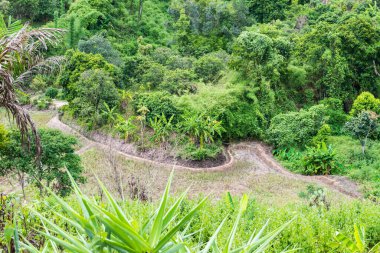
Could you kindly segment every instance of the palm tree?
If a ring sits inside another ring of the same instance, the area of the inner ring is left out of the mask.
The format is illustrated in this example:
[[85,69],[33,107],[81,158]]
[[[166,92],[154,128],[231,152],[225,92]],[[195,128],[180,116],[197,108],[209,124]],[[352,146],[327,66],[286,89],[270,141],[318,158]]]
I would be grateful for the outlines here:
[[41,147],[40,142],[35,125],[27,111],[24,110],[19,103],[15,93],[16,88],[22,89],[22,85],[30,80],[36,74],[41,72],[45,73],[56,69],[64,59],[63,57],[54,57],[45,59],[42,52],[47,49],[49,45],[56,45],[61,40],[64,30],[60,29],[40,28],[42,29],[31,29],[28,23],[23,25],[19,21],[6,25],[2,17],[0,17],[0,107],[4,107],[7,111],[11,113],[21,133],[23,143],[29,143],[30,138],[29,131],[31,131],[36,143],[36,154],[38,158],[41,153]]

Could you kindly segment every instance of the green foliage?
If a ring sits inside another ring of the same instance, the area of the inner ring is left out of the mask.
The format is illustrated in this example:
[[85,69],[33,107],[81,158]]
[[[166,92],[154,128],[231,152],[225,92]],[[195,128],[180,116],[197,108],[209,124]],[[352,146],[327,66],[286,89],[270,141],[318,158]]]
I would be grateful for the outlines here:
[[46,89],[48,85],[44,79],[45,78],[41,75],[38,75],[33,78],[32,83],[29,87],[35,91],[39,91],[44,90]]
[[174,115],[172,115],[168,120],[164,114],[163,113],[160,117],[156,117],[152,120],[149,121],[150,125],[154,131],[154,135],[152,137],[152,141],[157,142],[166,142],[174,130],[175,128],[174,124],[172,123]]
[[[377,205],[368,201],[351,200],[353,201],[331,202],[330,208],[312,208],[302,203],[277,206],[273,203],[263,204],[250,198],[247,202],[245,211],[241,214],[239,223],[234,236],[232,250],[247,243],[255,231],[256,236],[265,225],[266,229],[260,238],[264,238],[297,215],[291,224],[273,239],[265,252],[281,252],[285,249],[290,250],[296,248],[300,251],[311,252],[341,252],[335,246],[336,241],[335,236],[337,231],[344,235],[351,235],[354,240],[354,224],[359,224],[365,228],[366,234],[365,241],[370,249],[379,242],[380,225],[378,218],[380,211]],[[147,202],[135,201],[127,199],[123,201],[112,198],[115,202],[108,201],[108,194],[104,193],[103,201],[98,198],[88,197],[80,192],[77,197],[62,200],[54,196],[46,197],[42,200],[35,199],[32,212],[29,206],[19,206],[18,225],[20,238],[28,238],[40,251],[46,246],[48,251],[54,251],[50,238],[57,237],[65,242],[72,244],[79,241],[76,246],[87,244],[89,250],[97,252],[96,246],[103,245],[119,235],[111,233],[109,238],[102,235],[107,235],[101,221],[112,214],[114,219],[118,219],[121,214],[125,214],[128,221],[133,224],[128,231],[145,231],[143,238],[148,241],[157,212],[161,206],[158,202]],[[191,221],[183,225],[173,237],[173,244],[184,244],[190,252],[199,252],[205,248],[209,241],[215,240],[213,236],[217,230],[217,245],[222,248],[228,244],[231,233],[238,218],[241,207],[245,206],[244,196],[239,204],[239,200],[230,194],[215,201],[205,201]],[[167,226],[167,230],[163,232],[162,237],[184,218],[199,204],[200,199],[188,199],[184,198],[174,214],[176,218]],[[180,195],[177,199],[169,198],[167,202],[165,214],[183,197]],[[77,237],[78,233],[87,235],[86,231],[97,232],[93,233],[94,237],[87,236]],[[95,226],[85,226],[90,230],[80,230],[85,224],[90,224]],[[101,215],[95,215],[102,211],[107,211],[107,216]],[[75,238],[85,238],[81,240],[68,241]],[[116,204],[119,208],[120,212],[115,212]],[[39,252],[32,249],[28,248],[29,252]],[[123,229],[125,221],[119,223]],[[21,243],[21,247],[27,247],[26,243]],[[94,244],[91,238],[99,240]],[[86,210],[91,210],[87,217]],[[110,252],[105,247],[103,252]],[[79,215],[73,218],[74,212]],[[331,200],[328,193],[326,199]],[[45,234],[35,233],[37,230]],[[69,235],[62,234],[62,230]],[[39,220],[42,215],[43,222]],[[69,220],[76,223],[68,223]],[[74,226],[78,224],[80,228]],[[270,222],[266,224],[269,218]]]
[[365,149],[368,139],[371,138],[374,133],[377,129],[378,125],[377,121],[378,117],[376,114],[369,112],[365,111],[361,111],[357,116],[353,117],[346,123],[345,128],[353,137],[359,140],[362,146],[362,152],[364,156],[365,150]]
[[200,161],[208,159],[215,159],[220,153],[223,150],[220,144],[221,143],[216,143],[206,144],[202,147],[201,147],[191,142],[187,143],[183,149],[179,154],[182,159],[188,159],[196,161]]
[[208,54],[210,55],[205,55],[199,58],[194,64],[194,70],[195,72],[198,76],[200,78],[205,82],[214,82],[218,81],[221,77],[221,72],[225,67],[223,62],[222,59],[218,58],[212,54]]
[[163,65],[156,63],[151,63],[146,65],[148,65],[147,67],[145,64],[140,67],[145,68],[140,71],[144,74],[141,75],[141,82],[149,88],[154,88],[160,85],[164,79],[165,72],[167,71]]
[[[54,18],[54,12],[59,10],[59,4],[58,0],[13,0],[8,2],[9,1],[2,1],[2,9],[4,14],[9,14],[21,19],[30,19],[34,21],[41,22],[45,22]],[[61,0],[62,4],[66,4],[69,0]]]
[[380,114],[380,99],[375,98],[374,95],[369,92],[362,92],[355,100],[353,104],[351,109],[350,114],[355,116],[359,114],[363,111],[371,111]]
[[266,0],[252,0],[248,2],[249,8],[249,13],[254,16],[257,21],[262,23],[265,22],[269,22],[278,19],[284,19],[285,17],[285,12],[288,6],[289,1],[285,0],[274,1]]
[[222,49],[230,49],[232,38],[240,33],[243,29],[243,27],[249,25],[251,21],[248,15],[248,9],[244,1],[231,1],[227,2],[219,1],[181,1],[172,1],[169,11],[174,20],[175,35],[179,51],[184,53],[198,56]]
[[18,89],[16,91],[17,98],[19,102],[21,105],[25,105],[30,104],[31,100],[30,95]]
[[120,134],[121,134],[124,141],[129,141],[129,140],[134,138],[136,133],[137,133],[137,127],[135,123],[134,124],[135,118],[136,117],[129,117],[129,118],[125,120],[124,118],[119,115],[117,118],[117,122],[115,128],[119,133]]
[[67,99],[70,101],[77,97],[79,86],[78,88],[77,83],[82,75],[85,71],[92,71],[96,70],[105,72],[105,73],[115,84],[119,84],[120,78],[120,70],[116,67],[108,62],[100,55],[87,54],[79,51],[67,50],[66,55],[67,61],[59,76],[57,80],[57,84],[63,87],[67,95]]
[[0,149],[3,148],[8,145],[9,138],[8,136],[8,132],[3,125],[0,124]]
[[[227,240],[223,241],[217,239],[228,218],[226,217],[204,245],[198,245],[190,246],[192,234],[188,234],[187,230],[191,229],[192,219],[196,218],[206,202],[205,198],[190,209],[186,211],[185,193],[171,203],[169,196],[171,181],[170,177],[158,207],[150,213],[150,218],[143,220],[133,217],[127,209],[116,201],[107,190],[103,184],[99,183],[106,196],[107,204],[101,204],[83,194],[72,179],[73,188],[76,194],[76,204],[81,207],[76,210],[58,196],[53,195],[54,199],[64,211],[62,219],[68,221],[70,227],[76,228],[66,232],[68,225],[64,228],[52,221],[42,213],[35,210],[33,212],[42,222],[44,229],[40,228],[38,232],[48,240],[45,249],[57,250],[58,246],[70,252],[169,252],[195,251],[207,253],[212,248],[223,246],[225,252],[235,252],[235,248],[250,252],[263,252],[270,247],[274,240],[293,220],[287,222],[270,232],[264,233],[270,222],[267,222],[257,233],[253,232],[250,236],[250,239],[239,242],[239,246],[234,245],[235,239],[240,222],[248,207],[248,198],[245,194],[241,200],[237,214]],[[30,243],[21,243],[23,248],[31,252],[41,252]],[[81,240],[76,239],[83,234],[87,235]]]
[[344,250],[345,252],[356,253],[375,253],[379,251],[380,249],[380,243],[376,244],[376,245],[369,249],[367,244],[366,243],[365,231],[364,227],[360,227],[360,230],[356,224],[354,226],[354,232],[353,234],[354,240],[348,237],[343,234],[338,232],[336,236],[335,235],[336,243],[333,244],[336,245],[336,249]]
[[146,119],[149,121],[164,114],[166,118],[171,118],[173,115],[173,121],[176,122],[180,112],[175,106],[169,94],[164,92],[153,92],[149,93],[142,93],[136,94],[132,103],[135,112],[137,112],[140,107],[145,106],[149,111],[146,116]]
[[199,144],[199,148],[203,150],[205,143],[209,144],[214,142],[214,141],[217,136],[221,137],[225,130],[222,126],[222,122],[218,121],[214,118],[210,116],[204,114],[194,115],[189,113],[185,113],[187,114],[182,115],[182,119],[178,127],[181,131],[189,136],[191,141],[195,144]]
[[77,118],[86,124],[90,129],[101,126],[108,121],[104,122],[101,113],[102,111],[107,110],[107,107],[112,108],[118,106],[119,100],[119,94],[111,76],[106,71],[99,69],[91,70],[83,72],[78,81],[70,87],[76,91],[74,99],[70,101],[69,108],[75,118]]
[[52,99],[49,97],[44,96],[40,96],[35,99],[34,98],[33,102],[32,102],[34,106],[36,106],[38,110],[45,110],[49,109],[49,108],[51,104]]
[[40,159],[41,165],[35,162],[34,153],[30,152],[36,148],[35,143],[32,143],[30,150],[26,149],[21,143],[21,137],[19,131],[11,131],[9,134],[9,140],[5,146],[1,147],[0,152],[0,174],[4,176],[8,176],[12,174],[16,175],[24,189],[26,178],[40,187],[42,192],[42,184],[52,188],[58,193],[63,196],[67,196],[71,191],[69,176],[65,172],[66,170],[70,172],[77,182],[82,182],[85,180],[81,175],[83,169],[81,165],[79,156],[75,154],[74,148],[77,143],[76,138],[67,136],[56,130],[39,130],[39,135],[41,139],[42,149],[42,154]]
[[237,139],[242,139],[251,137],[256,138],[261,138],[264,134],[264,127],[267,123],[265,119],[260,111],[260,107],[256,104],[252,104],[247,102],[248,101],[240,100],[226,106],[224,111],[219,117],[222,122],[222,125],[225,130],[223,134],[226,138],[230,140]]
[[53,87],[49,87],[45,92],[45,96],[46,96],[52,99],[56,98],[59,92],[59,90]]
[[120,67],[122,64],[120,53],[112,47],[111,43],[105,38],[101,36],[97,35],[96,35],[86,40],[80,40],[78,46],[78,50],[85,53],[90,54],[99,54],[103,56],[105,60],[114,65]]
[[277,146],[275,147],[298,147],[302,148],[309,143],[312,139],[318,132],[321,128],[325,121],[325,113],[326,107],[323,105],[317,105],[312,107],[307,110],[301,110],[298,112],[292,112],[284,114],[280,114],[272,118],[270,126],[268,130],[268,136],[271,142]]
[[325,189],[322,188],[317,186],[312,185],[308,185],[307,188],[306,192],[300,192],[299,196],[302,198],[307,200],[309,204],[309,206],[320,208],[326,208],[328,209],[330,207],[330,203],[328,202]]
[[197,88],[193,81],[195,78],[194,74],[191,71],[182,69],[177,69],[173,70],[170,70],[166,72],[165,77],[162,83],[159,87],[161,89],[167,91],[172,94],[179,95],[179,96],[188,93],[192,93],[196,92]]
[[365,90],[378,95],[378,79],[374,73],[378,59],[375,59],[379,48],[376,43],[379,39],[380,29],[379,22],[370,13],[369,8],[365,11],[344,12],[341,8],[333,5],[321,6],[316,10],[323,12],[322,16],[318,16],[322,13],[315,13],[318,18],[311,27],[307,31],[296,37],[296,48],[295,53],[300,62],[309,65],[309,77],[308,84],[312,86],[316,89],[315,94],[318,100],[327,97],[341,98],[346,104],[352,101],[357,93]]
[[323,142],[319,144],[318,143],[317,147],[308,148],[302,160],[303,173],[307,175],[328,175],[336,172],[341,166],[337,163],[336,154],[331,145],[328,146]]
[[335,134],[340,134],[342,129],[344,125],[347,121],[348,119],[348,115],[344,112],[343,108],[343,104],[341,100],[340,99],[332,98],[327,98],[320,101],[319,100],[319,104],[322,104],[326,106],[326,112],[325,110],[326,116],[329,118],[325,121],[331,128],[331,132]]
[[331,136],[332,131],[331,130],[330,126],[327,124],[323,124],[321,128],[318,130],[317,135],[313,137],[312,142],[312,144],[316,146],[322,143],[326,143],[327,140],[329,136]]

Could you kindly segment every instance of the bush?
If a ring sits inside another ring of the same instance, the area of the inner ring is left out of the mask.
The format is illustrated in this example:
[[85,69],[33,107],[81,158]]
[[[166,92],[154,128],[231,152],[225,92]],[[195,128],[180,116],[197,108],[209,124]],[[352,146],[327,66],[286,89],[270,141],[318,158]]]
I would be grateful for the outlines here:
[[165,67],[163,65],[156,63],[151,62],[148,66],[144,66],[145,69],[140,72],[144,72],[141,76],[141,81],[143,85],[147,85],[148,88],[154,88],[161,84],[164,79],[165,72],[167,71]]
[[153,92],[149,93],[138,93],[136,94],[132,103],[135,114],[143,105],[150,111],[146,115],[147,121],[154,120],[155,117],[160,117],[163,113],[167,119],[173,117],[173,122],[176,122],[180,113],[179,109],[175,107],[171,98],[170,94],[163,92]]
[[4,147],[8,144],[9,139],[8,132],[3,125],[0,124],[0,149]]
[[251,137],[255,138],[259,138],[263,137],[264,133],[264,127],[267,121],[266,120],[260,111],[260,107],[256,104],[251,104],[243,100],[239,100],[234,103],[225,106],[224,110],[218,118],[223,122],[223,126],[225,130],[224,137],[230,140],[235,139],[242,139]]
[[348,115],[344,112],[343,106],[343,102],[339,99],[333,98],[328,98],[320,101],[319,104],[322,104],[326,106],[326,110],[325,113],[327,118],[328,118],[326,122],[331,128],[332,133],[335,134],[340,134],[343,127],[345,123],[348,119]]
[[109,63],[100,55],[87,54],[79,51],[68,50],[65,56],[67,60],[65,65],[57,79],[57,84],[63,87],[69,101],[73,100],[79,92],[77,88],[79,88],[76,84],[79,80],[84,72],[89,71],[100,70],[106,73],[115,85],[120,86],[121,76],[120,70],[115,66]]
[[179,69],[191,69],[193,64],[194,59],[189,57],[183,57],[179,55],[175,55],[168,58],[166,65],[167,63],[168,68],[172,70]]
[[312,107],[307,110],[301,110],[298,112],[291,112],[283,114],[279,114],[272,119],[270,126],[268,130],[268,135],[271,142],[277,147],[298,147],[303,148],[307,144],[309,144],[312,138],[316,135],[318,131],[326,121],[325,112],[326,114],[326,107],[323,105],[317,105]]
[[324,143],[326,142],[328,137],[331,136],[331,131],[332,133],[330,126],[327,124],[323,124],[321,128],[318,131],[317,135],[314,138],[313,136],[312,143],[313,145],[317,146],[322,143]]
[[163,82],[159,87],[160,89],[165,90],[171,93],[171,94],[182,95],[189,92],[194,93],[197,89],[196,85],[192,82],[194,79],[194,74],[188,70],[176,69],[177,70],[167,71],[165,74],[165,78]]
[[220,144],[208,144],[201,148],[196,145],[192,143],[188,143],[182,152],[180,152],[180,157],[183,159],[188,159],[198,161],[203,161],[201,160],[216,158],[218,154],[222,151],[222,148]]
[[53,87],[50,87],[46,90],[45,95],[46,96],[52,99],[56,98],[59,92],[59,90]]
[[18,89],[16,89],[16,95],[18,100],[21,105],[25,105],[30,104],[30,95]]
[[93,54],[99,54],[103,56],[108,62],[112,64],[120,67],[122,65],[122,61],[120,55],[120,53],[112,47],[111,43],[105,38],[99,35],[95,35],[90,38],[86,41],[82,40],[79,41],[78,46],[79,51],[84,52],[88,54],[90,53]]
[[105,103],[110,108],[116,107],[119,102],[119,94],[111,76],[105,71],[100,69],[84,71],[79,79],[80,80],[71,86],[77,91],[74,98],[69,105],[72,112],[75,117],[86,123],[89,128],[95,128],[103,125],[107,122],[101,116],[100,112],[106,109]]
[[39,75],[38,75],[33,78],[32,83],[30,87],[32,89],[35,91],[41,91],[45,89],[46,89],[47,85],[48,85],[44,79],[43,76]]
[[33,100],[33,105],[37,107],[38,110],[45,110],[49,108],[51,104],[51,98],[45,96],[42,96],[38,97],[39,98]]
[[374,95],[369,92],[362,92],[355,100],[351,109],[350,114],[355,116],[361,112],[364,111],[372,111],[378,114],[380,114],[380,99],[374,97]]
[[328,175],[333,173],[337,171],[340,167],[337,161],[335,153],[331,145],[328,146],[323,142],[316,147],[308,148],[304,157],[302,158],[303,174],[310,175]]
[[225,67],[223,61],[212,54],[208,54],[201,57],[194,63],[194,70],[195,72],[198,76],[200,78],[205,82],[215,82],[219,80],[221,76],[221,72]]

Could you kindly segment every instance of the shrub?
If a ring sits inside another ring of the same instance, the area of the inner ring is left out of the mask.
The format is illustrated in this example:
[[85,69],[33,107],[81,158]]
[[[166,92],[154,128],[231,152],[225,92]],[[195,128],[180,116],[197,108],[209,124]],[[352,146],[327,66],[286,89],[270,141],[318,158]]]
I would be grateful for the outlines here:
[[103,56],[108,62],[112,64],[120,67],[122,65],[122,61],[120,55],[120,53],[112,47],[111,43],[105,38],[99,35],[95,35],[85,41],[84,40],[80,40],[78,44],[78,50],[82,52],[94,54],[99,54]]
[[153,92],[149,93],[138,93],[136,94],[132,103],[135,114],[143,105],[149,110],[146,116],[147,121],[154,120],[155,117],[160,117],[163,113],[167,119],[173,117],[173,122],[177,122],[178,117],[180,112],[174,105],[172,100],[170,94],[163,92]]
[[199,144],[199,148],[202,149],[204,148],[205,144],[209,144],[214,143],[215,139],[222,136],[222,133],[226,130],[222,126],[222,122],[218,121],[214,118],[205,114],[194,114],[187,112],[186,114],[182,115],[182,119],[178,127],[180,131],[189,136],[191,142],[195,144]]
[[[56,220],[52,220],[43,213],[36,211],[32,212],[43,222],[45,229],[39,228],[40,234],[48,239],[45,248],[50,244],[55,248],[58,246],[66,251],[79,252],[180,252],[197,252],[208,253],[212,247],[225,248],[224,252],[236,252],[240,250],[248,252],[254,249],[258,253],[263,252],[271,246],[272,242],[294,219],[290,220],[264,236],[264,229],[268,226],[268,222],[257,232],[251,233],[247,239],[243,241],[236,240],[235,235],[239,232],[238,227],[247,209],[249,199],[245,194],[240,201],[240,206],[236,208],[236,218],[232,218],[233,226],[228,228],[230,236],[224,240],[216,239],[230,218],[230,213],[223,220],[205,241],[202,245],[191,245],[193,235],[189,236],[186,231],[191,228],[194,219],[198,219],[199,214],[206,203],[206,198],[202,199],[192,207],[188,208],[185,198],[186,194],[182,194],[178,199],[170,200],[169,195],[172,178],[171,176],[158,207],[149,214],[145,221],[139,217],[133,218],[130,210],[116,201],[107,190],[104,185],[100,183],[100,187],[105,194],[108,203],[101,203],[84,195],[76,184],[72,182],[72,187],[76,193],[78,209],[73,209],[65,200],[53,195],[54,200],[64,212],[58,216],[66,222],[57,225]],[[39,252],[31,243],[26,242],[21,245],[30,252]],[[79,236],[82,240],[76,240]],[[106,240],[103,235],[107,235]]]
[[0,149],[4,147],[8,144],[9,139],[8,132],[3,125],[0,124]]
[[0,175],[16,175],[22,187],[24,187],[25,175],[28,175],[29,181],[34,183],[40,188],[40,192],[43,192],[42,184],[53,188],[58,193],[63,196],[68,196],[72,189],[69,184],[69,176],[64,171],[69,171],[78,182],[84,182],[84,179],[81,175],[83,169],[81,165],[80,158],[75,152],[74,148],[78,141],[73,136],[67,136],[56,130],[39,130],[39,135],[41,140],[42,152],[40,159],[41,165],[36,163],[34,155],[30,150],[35,150],[36,145],[33,141],[29,150],[24,148],[21,141],[21,136],[19,131],[12,131],[9,135],[9,143],[0,149]]
[[343,107],[343,103],[340,99],[334,98],[327,98],[320,101],[319,104],[322,104],[326,106],[326,110],[325,113],[327,117],[327,121],[326,122],[331,128],[332,133],[336,134],[340,134],[343,127],[345,123],[348,119],[348,115],[344,112]]
[[188,70],[176,69],[177,70],[168,71],[166,72],[164,81],[163,82],[159,87],[160,89],[165,90],[171,93],[171,94],[182,95],[189,92],[194,93],[197,89],[196,85],[192,82],[194,79],[194,74]]
[[263,115],[260,111],[260,107],[256,104],[252,104],[247,102],[243,100],[239,100],[229,105],[226,105],[223,109],[223,111],[218,118],[223,122],[222,125],[225,130],[223,136],[229,139],[242,139],[252,137],[257,138],[261,138],[264,134],[264,127],[267,122]]
[[30,104],[30,95],[18,89],[16,89],[16,95],[18,100],[21,105],[25,105]]
[[175,55],[175,53],[172,49],[165,47],[157,47],[151,54],[151,56],[154,61],[159,63],[163,65],[166,65],[169,59],[170,58]]
[[201,148],[196,145],[195,144],[190,142],[191,143],[187,143],[182,152],[180,152],[180,155],[182,159],[188,159],[198,161],[203,161],[201,160],[216,158],[218,154],[222,151],[222,148],[220,144],[208,144]]
[[186,69],[190,70],[192,68],[194,59],[189,57],[183,57],[179,55],[174,55],[169,58],[168,57],[167,64],[166,62],[168,68],[172,70],[179,69]]
[[326,142],[328,137],[331,136],[331,131],[332,133],[330,126],[327,124],[323,124],[321,128],[319,129],[317,134],[312,140],[312,144],[316,146],[324,142],[324,143]]
[[377,118],[378,120],[378,115],[372,112],[362,111],[357,116],[353,117],[346,123],[345,128],[353,137],[359,140],[362,146],[362,152],[364,156],[364,154],[368,139],[372,137],[378,127]]
[[323,142],[316,147],[308,148],[303,158],[302,157],[303,174],[310,175],[328,175],[334,173],[340,166],[336,159],[336,155],[331,145],[328,146]]
[[369,92],[362,92],[355,100],[351,109],[350,114],[355,116],[359,114],[360,112],[365,111],[372,111],[378,114],[380,114],[380,99],[374,97],[374,95]]
[[106,73],[115,85],[120,85],[120,78],[121,76],[119,68],[109,63],[100,55],[87,54],[79,51],[68,50],[65,56],[67,60],[57,80],[57,84],[62,86],[67,95],[67,99],[70,101],[74,99],[79,92],[77,88],[79,88],[76,84],[79,80],[84,72],[89,71],[100,70],[105,73]]
[[47,85],[46,81],[44,80],[43,76],[39,75],[38,75],[33,78],[32,83],[30,87],[35,91],[41,91],[45,89],[46,89]]
[[195,72],[198,76],[200,78],[205,82],[215,82],[219,80],[221,76],[221,72],[225,67],[223,61],[212,54],[208,54],[201,57],[194,63],[194,70]]
[[39,98],[33,100],[33,105],[37,107],[38,110],[45,110],[49,108],[51,104],[51,98],[45,96],[42,96],[38,97]]
[[317,186],[312,185],[308,185],[307,188],[306,192],[300,192],[299,197],[300,197],[307,200],[310,206],[316,207],[320,208],[321,207],[329,209],[330,205],[330,203],[328,202],[325,189],[322,188]]
[[165,67],[163,65],[156,63],[151,62],[148,66],[144,66],[145,69],[140,72],[144,72],[141,76],[141,81],[143,85],[147,85],[150,88],[154,88],[161,84],[164,79],[165,72],[167,71]]
[[71,110],[74,116],[87,124],[89,128],[101,126],[106,123],[102,118],[100,114],[101,110],[106,110],[105,103],[111,108],[118,106],[119,100],[119,94],[117,88],[116,88],[112,78],[108,73],[100,69],[84,71],[78,80],[79,81],[72,85],[76,91],[75,97],[69,104]]
[[45,95],[46,96],[53,99],[56,98],[59,92],[59,90],[53,87],[50,87],[46,90]]
[[307,110],[301,110],[298,112],[291,112],[283,114],[279,114],[272,119],[268,132],[269,137],[270,141],[278,147],[290,147],[294,146],[302,148],[307,144],[310,143],[311,139],[315,136],[326,120],[325,116],[326,108],[324,105],[317,105],[312,107]]

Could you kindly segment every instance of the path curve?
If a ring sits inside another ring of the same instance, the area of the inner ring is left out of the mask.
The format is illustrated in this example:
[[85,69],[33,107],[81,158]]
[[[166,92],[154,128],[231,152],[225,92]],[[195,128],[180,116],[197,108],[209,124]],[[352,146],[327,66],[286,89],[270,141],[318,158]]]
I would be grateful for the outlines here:
[[[253,141],[255,142],[243,142],[231,145],[226,149],[228,158],[227,163],[219,166],[204,168],[196,168],[175,164],[157,161],[141,157],[113,148],[112,149],[117,153],[123,156],[136,161],[145,162],[160,166],[170,166],[174,169],[186,170],[199,172],[204,171],[210,172],[215,171],[225,171],[231,169],[236,162],[237,158],[250,160],[255,163],[259,171],[266,173],[275,173],[285,177],[306,182],[321,184],[333,190],[353,198],[362,198],[362,195],[358,189],[358,185],[345,177],[341,176],[335,176],[331,175],[327,176],[307,176],[293,173],[286,169],[277,162],[273,156],[269,147],[261,142]],[[98,147],[109,152],[110,146],[105,143],[91,140],[70,126],[62,122],[56,114],[48,123],[47,126],[75,136],[80,139],[83,145],[76,153],[81,154],[94,147]]]

